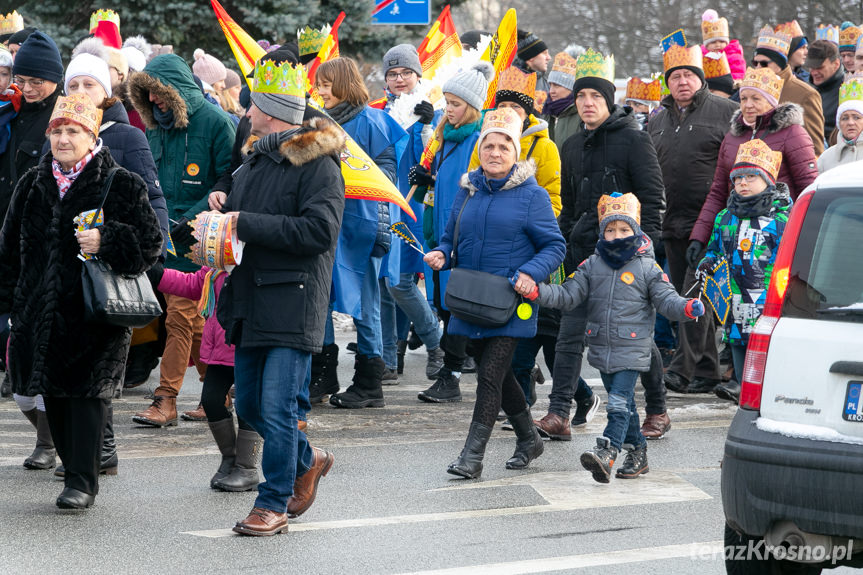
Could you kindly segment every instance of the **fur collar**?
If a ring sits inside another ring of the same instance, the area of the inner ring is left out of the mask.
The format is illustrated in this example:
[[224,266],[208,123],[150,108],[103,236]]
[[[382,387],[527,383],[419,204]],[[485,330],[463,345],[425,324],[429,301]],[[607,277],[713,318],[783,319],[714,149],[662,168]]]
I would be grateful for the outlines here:
[[128,93],[133,105],[140,115],[146,127],[151,130],[160,127],[154,118],[153,109],[154,104],[149,101],[149,95],[151,91],[165,101],[174,113],[175,122],[174,127],[178,129],[184,129],[188,127],[189,123],[187,106],[179,91],[144,72],[137,72],[132,75],[128,84]]
[[[536,165],[534,159],[528,160],[521,160],[516,163],[516,167],[509,179],[500,190],[506,190],[514,188],[522,184],[536,173]],[[481,172],[481,167],[471,172],[463,174],[460,181],[460,186],[466,188],[472,196],[478,189],[470,180],[470,174]]]
[[[793,125],[798,125],[803,126],[803,109],[799,105],[792,103],[783,103],[776,107],[772,112],[758,118],[758,126],[759,130],[764,128],[763,124],[765,118],[767,121],[767,134],[774,133]],[[741,111],[738,109],[732,116],[730,133],[735,136],[741,136],[751,129],[743,123]]]
[[[314,117],[303,122],[302,127],[294,136],[282,143],[279,150],[282,156],[290,161],[292,165],[300,166],[320,157],[330,155],[339,155],[345,148],[346,133],[334,122],[324,117]],[[247,155],[253,152],[253,143],[260,139],[256,136],[250,136],[242,148],[242,152]]]

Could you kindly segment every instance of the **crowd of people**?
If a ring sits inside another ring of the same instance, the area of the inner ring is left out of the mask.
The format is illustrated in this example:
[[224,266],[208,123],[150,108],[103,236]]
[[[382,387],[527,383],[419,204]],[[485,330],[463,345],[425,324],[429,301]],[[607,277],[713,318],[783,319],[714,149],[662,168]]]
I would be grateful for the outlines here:
[[[462,401],[462,374],[476,372],[476,401],[464,448],[446,471],[467,479],[481,476],[485,449],[497,422],[517,438],[507,469],[523,469],[544,452],[544,439],[567,441],[599,411],[602,401],[581,376],[583,357],[600,372],[606,393],[606,429],[580,461],[598,482],[636,478],[649,471],[646,440],[663,438],[671,428],[665,393],[712,394],[737,402],[747,343],[763,305],[778,245],[793,202],[820,173],[860,158],[863,123],[863,28],[820,25],[812,42],[796,21],[764,27],[752,43],[732,39],[726,19],[708,9],[702,19],[702,44],[689,46],[674,34],[663,41],[662,70],[649,81],[632,77],[618,97],[613,55],[573,46],[553,55],[538,34],[519,30],[516,59],[498,75],[488,61],[471,62],[442,83],[439,102],[427,95],[420,56],[413,44],[398,44],[382,55],[383,98],[366,83],[355,60],[342,55],[319,64],[311,88],[323,106],[310,104],[304,67],[317,56],[326,35],[307,27],[291,42],[266,48],[248,81],[209,53],[196,49],[192,63],[138,35],[122,42],[116,13],[99,10],[89,35],[64,57],[51,37],[12,14],[3,19],[0,59],[0,301],[6,349],[4,384],[36,431],[36,447],[23,466],[64,476],[60,508],[83,509],[94,504],[100,474],[119,473],[111,398],[146,381],[158,365],[159,383],[151,405],[131,418],[138,426],[167,427],[178,424],[177,400],[187,369],[193,364],[204,384],[199,406],[181,418],[207,422],[222,458],[209,483],[214,490],[258,492],[252,512],[233,529],[248,536],[277,534],[314,503],[318,482],[334,466],[334,454],[309,445],[305,423],[325,399],[337,409],[385,407],[385,388],[400,383],[406,350],[425,347],[427,387],[417,400],[437,405]],[[136,330],[87,321],[79,262],[95,256],[126,276],[146,273],[163,306],[164,316]],[[409,202],[417,218],[411,222],[394,203],[348,198],[340,166],[347,136],[357,144]],[[233,271],[199,266],[186,257],[196,240],[190,222],[208,210],[226,214],[245,250]],[[699,284],[723,272],[730,286],[729,314],[722,317],[699,298]],[[536,384],[546,377],[536,359],[540,350],[552,382],[547,413],[535,420]],[[334,311],[353,317],[357,341],[340,350],[334,334]],[[481,46],[489,32],[471,29],[459,37],[466,48]],[[336,367],[354,353],[351,385],[340,383]],[[403,220],[413,236],[413,250],[390,227]],[[644,388],[645,418],[641,422],[635,400],[638,380]],[[424,149],[435,139],[439,144],[431,162],[423,162]],[[407,126],[398,106],[413,97]]]

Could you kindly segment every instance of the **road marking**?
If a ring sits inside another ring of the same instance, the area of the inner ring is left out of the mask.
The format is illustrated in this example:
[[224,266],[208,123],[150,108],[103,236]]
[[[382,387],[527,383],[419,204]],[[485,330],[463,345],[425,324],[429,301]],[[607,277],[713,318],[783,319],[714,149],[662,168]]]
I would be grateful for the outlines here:
[[[289,532],[297,532],[370,527],[511,516],[568,511],[580,509],[655,504],[712,499],[708,494],[674,474],[666,471],[653,471],[635,480],[614,480],[609,484],[599,484],[593,481],[589,473],[582,470],[577,471],[524,474],[517,477],[440,488],[431,491],[450,491],[470,489],[487,489],[520,485],[530,486],[548,502],[544,505],[391,516],[290,524]],[[181,532],[190,535],[211,538],[229,537],[235,535],[230,529],[206,530]]]
[[518,575],[550,572],[571,569],[576,569],[680,558],[705,558],[705,560],[717,560],[723,548],[723,541],[712,541],[655,547],[642,548],[607,552],[527,560],[505,563],[479,565],[405,573],[401,575],[459,575],[463,573],[473,575]]

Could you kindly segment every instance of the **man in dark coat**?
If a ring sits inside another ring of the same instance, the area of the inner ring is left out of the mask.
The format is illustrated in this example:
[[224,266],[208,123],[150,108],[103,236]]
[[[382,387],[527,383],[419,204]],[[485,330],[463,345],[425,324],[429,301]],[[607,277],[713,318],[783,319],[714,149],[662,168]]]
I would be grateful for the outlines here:
[[[231,273],[221,292],[217,318],[226,331],[226,342],[235,345],[236,406],[238,414],[264,438],[262,469],[265,481],[258,486],[258,495],[251,513],[233,529],[245,535],[271,535],[287,530],[287,519],[304,513],[314,500],[319,478],[333,466],[333,454],[310,446],[304,433],[297,428],[298,396],[307,392],[312,354],[321,351],[332,280],[334,257],[344,206],[344,187],[339,158],[345,139],[343,131],[329,119],[316,118],[303,123],[305,105],[303,71],[283,63],[268,89],[280,92],[253,92],[249,115],[252,135],[261,138],[246,148],[248,155],[234,177],[230,197],[215,191],[210,201],[219,204],[235,219],[238,238],[245,242],[242,263]],[[260,87],[267,89],[263,80],[258,79]]]
[[[688,66],[673,66],[664,72],[671,94],[663,99],[662,108],[648,125],[662,170],[666,194],[667,208],[663,218],[662,235],[672,283],[678,292],[684,294],[695,281],[694,270],[688,266],[685,258],[691,232],[713,181],[718,152],[732,116],[738,107],[734,102],[711,94],[704,80],[704,73],[697,61]],[[709,313],[700,321],[679,324],[678,346],[665,377],[667,387],[680,392],[710,392],[719,383],[720,375],[713,316]],[[649,413],[644,426],[652,421]]]
[[824,116],[824,134],[828,141],[828,146],[836,143],[834,131],[836,127],[836,113],[839,102],[839,89],[845,78],[845,70],[841,63],[838,47],[832,42],[825,40],[817,40],[811,44],[807,57],[806,66],[810,72],[810,81],[821,96]]
[[[567,274],[573,272],[581,261],[593,254],[599,237],[598,201],[602,195],[614,192],[633,193],[641,204],[641,228],[655,243],[660,240],[662,212],[664,205],[662,177],[655,150],[648,133],[641,130],[630,108],[623,108],[613,103],[615,90],[612,74],[602,77],[585,75],[577,78],[573,87],[577,109],[584,129],[570,137],[563,145],[560,229],[567,241],[567,255],[564,263]],[[587,385],[579,380],[584,345],[586,321],[586,304],[575,310],[563,313],[556,351],[549,413],[537,423],[540,433],[553,439],[571,440],[569,416],[572,399],[576,400],[577,410],[595,407],[597,401]],[[603,57],[589,49],[585,54],[588,60]]]

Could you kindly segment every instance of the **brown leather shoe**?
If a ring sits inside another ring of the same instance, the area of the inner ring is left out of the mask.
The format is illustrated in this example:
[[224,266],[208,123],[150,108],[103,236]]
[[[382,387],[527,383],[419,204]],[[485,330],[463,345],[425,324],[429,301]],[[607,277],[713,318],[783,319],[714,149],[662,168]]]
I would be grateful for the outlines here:
[[313,455],[312,464],[309,470],[295,480],[292,497],[288,501],[287,512],[289,518],[295,518],[301,515],[310,508],[315,499],[318,483],[321,477],[326,475],[334,463],[334,455],[324,450],[312,447]]
[[298,420],[298,430],[301,431],[306,432],[307,426],[307,421],[302,420]]
[[193,410],[184,412],[181,416],[182,420],[200,422],[207,421],[207,417],[202,404],[199,404],[198,407]]
[[288,530],[288,519],[286,513],[278,513],[274,511],[258,507],[254,507],[248,516],[242,521],[237,523],[233,528],[234,532],[245,535],[258,536],[271,536]]
[[644,437],[648,439],[661,439],[671,428],[671,422],[667,412],[660,414],[649,414],[646,416],[641,428],[641,432]]
[[539,433],[542,437],[560,441],[571,441],[571,432],[570,423],[568,417],[564,417],[550,412],[540,420],[535,420],[534,423]]
[[135,414],[132,418],[133,422],[143,425],[156,427],[177,426],[176,397],[156,396],[151,405],[145,411]]

